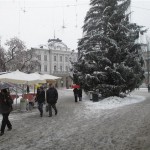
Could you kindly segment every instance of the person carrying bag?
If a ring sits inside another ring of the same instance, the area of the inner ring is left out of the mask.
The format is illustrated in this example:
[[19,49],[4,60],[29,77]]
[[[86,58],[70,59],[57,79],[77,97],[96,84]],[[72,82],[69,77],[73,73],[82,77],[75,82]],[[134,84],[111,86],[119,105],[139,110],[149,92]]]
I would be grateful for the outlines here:
[[56,105],[58,98],[58,93],[56,89],[57,88],[54,88],[53,84],[50,83],[49,86],[49,88],[46,92],[46,100],[48,104],[49,117],[52,117],[52,107],[54,109],[55,113],[56,116],[58,112],[56,106]]
[[2,89],[0,93],[0,114],[1,112],[3,119],[2,117],[1,131],[0,135],[1,137],[4,133],[6,125],[7,125],[8,129],[8,131],[12,130],[12,126],[9,120],[9,115],[12,110],[13,110],[12,107],[13,101],[8,91],[6,90],[8,89]]

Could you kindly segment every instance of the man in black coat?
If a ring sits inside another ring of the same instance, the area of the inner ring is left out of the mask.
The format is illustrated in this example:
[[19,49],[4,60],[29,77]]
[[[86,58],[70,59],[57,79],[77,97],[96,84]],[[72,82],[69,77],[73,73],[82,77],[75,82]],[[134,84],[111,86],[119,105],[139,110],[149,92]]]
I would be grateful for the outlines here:
[[57,110],[56,105],[58,98],[58,93],[56,89],[57,88],[53,88],[55,87],[51,84],[49,84],[49,88],[46,92],[46,99],[48,104],[49,112],[49,117],[52,117],[52,107],[54,109],[55,113],[56,116],[57,114]]
[[45,102],[45,92],[43,88],[44,87],[40,87],[37,91],[36,100],[38,103],[38,108],[40,112],[40,115],[42,118],[43,114],[43,105]]
[[1,131],[0,135],[1,137],[4,133],[6,125],[7,125],[8,129],[9,132],[12,128],[12,126],[9,120],[9,115],[12,110],[12,105],[13,101],[9,93],[6,89],[2,89],[4,90],[1,90],[0,95],[0,113],[1,113],[3,117],[1,127]]

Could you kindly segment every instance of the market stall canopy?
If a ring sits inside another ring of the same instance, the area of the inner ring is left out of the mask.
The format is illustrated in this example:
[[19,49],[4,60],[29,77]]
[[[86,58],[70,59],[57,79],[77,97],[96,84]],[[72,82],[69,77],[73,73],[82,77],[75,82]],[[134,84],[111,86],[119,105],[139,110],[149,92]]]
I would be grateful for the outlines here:
[[36,72],[34,73],[28,74],[32,76],[31,77],[35,78],[33,77],[37,78],[35,77],[42,79],[43,81],[43,79],[47,81],[55,81],[59,79],[61,79],[61,77],[59,77],[47,74],[43,74],[43,75]]
[[46,80],[58,80],[62,78],[60,77],[59,77],[47,74],[45,74],[41,76]]
[[0,81],[13,83],[18,84],[33,84],[42,83],[46,83],[46,80],[38,77],[32,76],[30,75],[32,74],[27,74],[18,70],[15,71],[10,73],[9,73],[1,75],[0,76]]
[[[30,73],[30,74],[28,74],[29,75],[30,79],[37,79],[37,81],[39,81],[39,82],[36,83],[35,84],[38,84],[38,83],[46,83],[46,80],[39,73],[35,72],[35,73]],[[42,82],[43,80],[44,82]],[[41,82],[40,81],[41,81]]]

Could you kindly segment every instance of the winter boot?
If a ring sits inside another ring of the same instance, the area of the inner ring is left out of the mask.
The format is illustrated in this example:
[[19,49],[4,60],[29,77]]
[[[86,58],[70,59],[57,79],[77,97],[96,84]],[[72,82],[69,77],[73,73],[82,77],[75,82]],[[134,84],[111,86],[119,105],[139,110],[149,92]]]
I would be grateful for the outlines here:
[[43,117],[43,113],[40,113],[40,117]]
[[12,129],[12,127],[10,127],[10,129],[9,127],[7,131],[11,131]]

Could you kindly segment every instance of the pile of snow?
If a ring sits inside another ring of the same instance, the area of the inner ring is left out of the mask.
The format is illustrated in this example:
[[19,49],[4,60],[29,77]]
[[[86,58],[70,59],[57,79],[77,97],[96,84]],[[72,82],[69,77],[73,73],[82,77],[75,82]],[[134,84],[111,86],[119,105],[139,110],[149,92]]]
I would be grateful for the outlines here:
[[138,103],[145,100],[145,97],[144,96],[130,95],[124,98],[116,97],[117,96],[111,97],[109,97],[102,100],[98,102],[94,102],[88,101],[84,99],[85,103],[86,103],[86,107],[89,109],[111,109],[123,106],[132,104],[137,103]]

